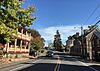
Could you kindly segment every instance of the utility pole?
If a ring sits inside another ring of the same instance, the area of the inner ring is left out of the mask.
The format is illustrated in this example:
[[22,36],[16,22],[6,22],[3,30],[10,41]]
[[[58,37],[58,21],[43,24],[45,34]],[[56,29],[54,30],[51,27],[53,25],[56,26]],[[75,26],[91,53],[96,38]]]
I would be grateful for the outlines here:
[[82,36],[81,43],[81,53],[83,60],[85,56],[84,51],[85,51],[84,46],[84,40],[83,31],[83,27],[81,27],[81,38]]
[[[85,54],[86,56],[85,51],[86,53],[84,46],[84,35],[83,37],[84,34],[83,29],[82,25],[81,27],[77,27],[81,29],[81,55],[84,60]],[[74,28],[76,28],[75,26]]]

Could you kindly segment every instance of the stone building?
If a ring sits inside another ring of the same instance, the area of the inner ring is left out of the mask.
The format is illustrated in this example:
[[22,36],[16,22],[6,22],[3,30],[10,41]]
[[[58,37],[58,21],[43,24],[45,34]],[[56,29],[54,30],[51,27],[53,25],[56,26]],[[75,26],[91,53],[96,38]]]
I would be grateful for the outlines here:
[[73,36],[69,36],[67,41],[66,42],[66,52],[70,53],[70,51],[71,47],[75,44],[74,43],[75,38]]
[[67,41],[66,42],[66,46],[68,50],[68,52],[72,55],[81,55],[81,43],[78,38],[79,37],[79,33],[78,32],[72,36],[69,36]]
[[[79,35],[76,39],[73,35],[69,40],[68,38],[66,46],[70,46],[70,50],[69,48],[70,52],[70,54],[83,56],[83,58],[86,58],[90,60],[100,60],[100,29],[95,25],[90,26],[87,30],[86,28],[84,31],[84,34],[80,36]],[[70,42],[72,43],[69,43]]]
[[85,56],[89,57],[90,60],[96,60],[100,59],[100,29],[98,28],[93,28],[91,29],[90,27],[89,32],[85,33],[84,32],[84,36],[83,39],[84,37],[83,44],[84,52]]

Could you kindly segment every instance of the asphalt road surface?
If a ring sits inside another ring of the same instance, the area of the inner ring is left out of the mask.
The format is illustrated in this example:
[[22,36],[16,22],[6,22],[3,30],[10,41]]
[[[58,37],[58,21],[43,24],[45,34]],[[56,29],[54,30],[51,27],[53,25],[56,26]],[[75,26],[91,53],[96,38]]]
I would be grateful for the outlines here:
[[[17,66],[13,66],[5,69],[5,71],[100,71],[100,67],[95,65],[91,65],[89,66],[86,64],[77,60],[75,57],[67,55],[56,55],[58,54],[54,55],[53,57],[47,57],[43,56],[36,60],[37,61],[32,61],[21,63],[21,64]],[[0,71],[2,71],[1,69]]]

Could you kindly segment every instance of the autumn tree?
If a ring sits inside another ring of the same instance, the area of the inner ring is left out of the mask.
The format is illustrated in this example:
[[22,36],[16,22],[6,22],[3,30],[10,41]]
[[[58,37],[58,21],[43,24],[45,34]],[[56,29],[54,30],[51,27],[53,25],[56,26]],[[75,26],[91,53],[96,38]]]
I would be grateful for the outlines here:
[[33,22],[31,22],[35,20],[35,18],[31,16],[32,14],[35,10],[35,8],[33,7],[29,7],[26,9],[22,8],[22,4],[25,3],[21,0],[0,0],[0,37],[1,35],[0,41],[2,38],[2,40],[6,42],[6,43],[10,41],[12,37],[12,33],[17,33],[16,28],[20,27],[19,26],[23,27],[27,27],[31,25],[32,25]]
[[29,30],[31,31],[31,34],[33,38],[31,41],[31,49],[34,50],[38,50],[44,47],[44,40],[41,36],[39,32],[34,29]]

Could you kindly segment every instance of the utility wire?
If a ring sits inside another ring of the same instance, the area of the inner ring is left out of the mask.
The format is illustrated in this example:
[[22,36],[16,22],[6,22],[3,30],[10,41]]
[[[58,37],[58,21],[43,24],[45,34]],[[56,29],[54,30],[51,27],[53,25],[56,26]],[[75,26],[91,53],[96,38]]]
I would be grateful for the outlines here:
[[[84,46],[84,39],[83,41],[84,37],[82,36],[83,34],[83,27],[82,25],[81,30],[82,42],[82,58],[85,59],[86,59],[85,55],[86,57],[86,53],[83,51],[85,51]],[[83,24],[85,24],[92,16],[95,12],[100,6],[100,4],[97,5],[97,6],[90,15],[87,19]],[[97,17],[96,16],[96,18],[97,18]]]
[[[96,7],[87,19],[83,24],[85,24],[92,16],[100,6],[100,5],[99,3]],[[83,33],[83,26],[81,26],[81,36]],[[96,20],[100,15],[100,14],[94,19]]]
[[96,7],[87,19],[84,23],[85,24],[92,16],[100,6],[100,5],[99,3]]
[[95,22],[100,16],[100,14],[97,16],[96,17],[91,23],[91,24]]

